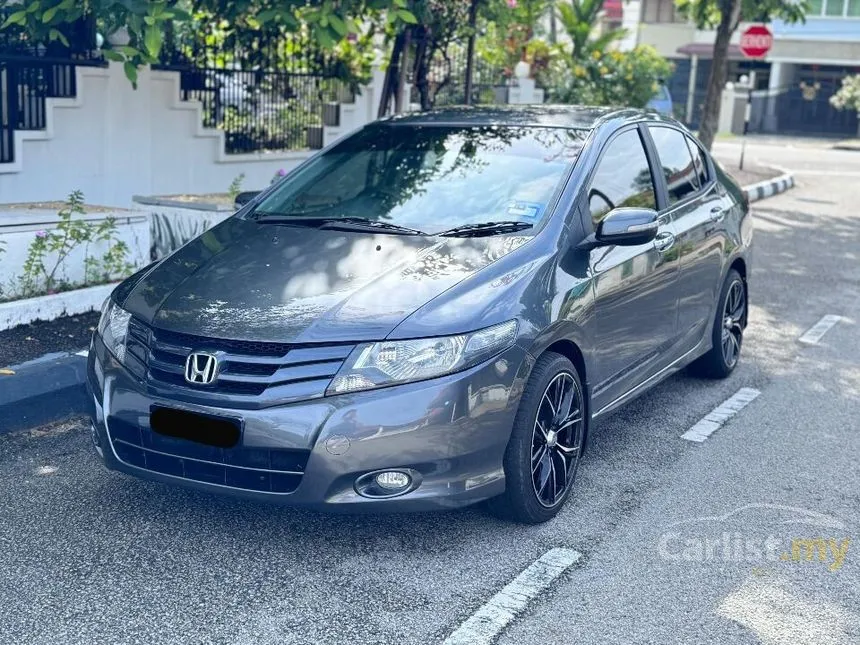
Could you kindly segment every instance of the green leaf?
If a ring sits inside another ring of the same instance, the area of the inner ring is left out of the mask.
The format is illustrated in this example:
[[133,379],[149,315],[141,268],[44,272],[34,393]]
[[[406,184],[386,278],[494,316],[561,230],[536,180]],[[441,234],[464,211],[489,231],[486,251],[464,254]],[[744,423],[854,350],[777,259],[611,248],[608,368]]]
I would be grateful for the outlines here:
[[417,24],[418,21],[414,14],[409,11],[404,9],[401,9],[396,12],[398,17],[404,22],[412,24]]
[[330,26],[337,32],[339,36],[345,36],[348,30],[345,21],[339,16],[335,14],[330,14],[328,18]]
[[119,53],[113,50],[109,49],[103,49],[102,53],[106,59],[110,61],[117,62],[125,62],[125,57]]
[[19,11],[10,15],[0,28],[5,28],[11,24],[26,25],[26,18],[27,14],[26,11]]
[[257,14],[256,19],[262,24],[263,24],[272,20],[281,13],[281,10],[275,9],[267,9]]
[[405,9],[407,7],[407,3],[406,0],[394,0],[394,4],[396,7]]
[[163,35],[160,28],[151,26],[146,28],[144,42],[147,52],[153,57],[158,56],[163,42]]
[[43,14],[42,17],[42,23],[45,24],[50,23],[59,10],[59,6],[49,7]]
[[61,32],[56,29],[52,28],[49,32],[49,38],[51,41],[55,40],[59,40],[64,46],[69,47],[69,41]]
[[155,17],[149,16],[144,16],[144,23],[150,26],[155,25],[156,21]]
[[36,1],[32,2],[26,10],[26,13],[36,13],[40,7],[40,3],[39,0],[34,0]]
[[323,48],[328,49],[333,48],[336,44],[336,40],[332,36],[328,29],[318,29],[316,35],[318,41]]
[[136,87],[138,76],[138,71],[136,65],[129,61],[124,62],[124,70],[125,74],[128,79],[136,89]]

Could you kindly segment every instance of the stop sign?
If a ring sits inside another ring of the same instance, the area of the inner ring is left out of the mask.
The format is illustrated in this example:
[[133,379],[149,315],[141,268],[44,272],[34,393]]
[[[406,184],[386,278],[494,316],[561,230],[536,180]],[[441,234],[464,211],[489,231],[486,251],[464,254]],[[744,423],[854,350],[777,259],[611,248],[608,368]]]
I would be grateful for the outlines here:
[[741,51],[746,58],[760,58],[766,55],[772,47],[773,39],[773,35],[766,25],[752,25],[745,30],[741,35],[740,46]]

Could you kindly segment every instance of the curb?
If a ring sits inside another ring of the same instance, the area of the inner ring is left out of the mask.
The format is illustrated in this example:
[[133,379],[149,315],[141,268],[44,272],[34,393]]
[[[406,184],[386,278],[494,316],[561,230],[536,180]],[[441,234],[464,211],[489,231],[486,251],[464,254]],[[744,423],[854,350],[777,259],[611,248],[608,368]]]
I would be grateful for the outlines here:
[[53,320],[59,317],[85,313],[99,309],[105,300],[120,282],[113,282],[107,284],[73,290],[56,294],[0,303],[0,332],[20,325],[27,324],[39,320]]
[[755,183],[741,188],[747,196],[750,203],[758,201],[779,194],[788,190],[795,186],[795,180],[793,174],[789,173],[785,173],[773,179]]
[[[9,369],[16,373],[6,376],[0,375],[0,434],[31,428],[61,420],[72,415],[86,413],[89,408],[85,386],[87,358],[78,354],[54,353]],[[773,179],[749,185],[742,188],[751,203],[773,196],[791,189],[795,184],[793,174],[787,173]],[[96,299],[100,305],[103,297],[100,292]],[[111,290],[116,285],[104,285]]]
[[32,428],[63,419],[76,414],[83,414],[89,410],[85,384],[87,364],[87,357],[78,354],[56,353],[10,368],[14,375],[0,375],[0,434]]

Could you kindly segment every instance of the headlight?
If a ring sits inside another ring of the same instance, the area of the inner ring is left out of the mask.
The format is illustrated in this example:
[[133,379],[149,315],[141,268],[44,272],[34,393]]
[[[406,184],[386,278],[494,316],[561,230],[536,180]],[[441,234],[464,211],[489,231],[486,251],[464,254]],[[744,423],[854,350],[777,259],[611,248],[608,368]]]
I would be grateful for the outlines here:
[[465,369],[484,361],[512,345],[516,339],[517,323],[513,320],[468,334],[434,338],[361,344],[357,346],[346,360],[327,390],[328,394],[344,393],[433,378]]
[[131,314],[121,308],[109,297],[104,304],[98,328],[98,332],[107,348],[120,362],[124,361],[126,349],[126,341]]

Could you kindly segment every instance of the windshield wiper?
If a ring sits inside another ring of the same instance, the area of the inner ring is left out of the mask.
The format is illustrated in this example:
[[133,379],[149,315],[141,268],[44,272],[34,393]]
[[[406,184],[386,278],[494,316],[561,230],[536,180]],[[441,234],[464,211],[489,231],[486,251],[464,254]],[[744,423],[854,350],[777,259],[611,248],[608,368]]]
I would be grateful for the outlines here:
[[255,222],[262,223],[290,224],[302,226],[313,226],[321,229],[355,231],[387,232],[405,235],[427,235],[422,231],[386,222],[356,217],[305,217],[274,213],[254,217]]
[[534,226],[530,223],[519,221],[500,221],[498,222],[488,222],[476,224],[467,224],[449,229],[436,234],[438,236],[461,237],[472,237],[487,236],[515,232],[531,228]]

